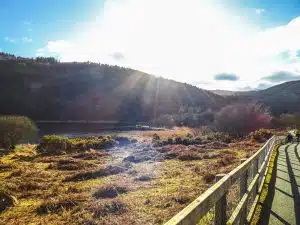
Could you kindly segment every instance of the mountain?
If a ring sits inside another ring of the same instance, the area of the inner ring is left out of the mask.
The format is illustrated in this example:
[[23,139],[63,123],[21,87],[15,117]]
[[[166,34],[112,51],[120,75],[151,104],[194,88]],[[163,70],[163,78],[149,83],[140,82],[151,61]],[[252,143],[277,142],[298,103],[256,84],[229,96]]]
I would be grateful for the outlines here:
[[232,92],[235,94],[223,96],[229,101],[227,102],[234,103],[240,102],[245,103],[257,103],[262,104],[269,108],[271,113],[276,116],[285,113],[296,113],[300,112],[300,81],[293,81],[287,82],[282,84],[276,85],[264,90],[257,91],[241,92]]
[[103,120],[126,121],[148,121],[161,115],[168,114],[176,114],[182,106],[198,107],[203,111],[210,109],[214,110],[219,108],[225,104],[226,99],[209,91],[203,90],[188,84],[181,83],[155,76],[131,69],[93,63],[62,63],[58,62],[53,58],[46,58],[40,57],[35,59],[31,59],[19,57],[2,53],[0,56],[0,114],[14,114],[25,115],[37,120]]
[[25,115],[37,120],[98,120],[129,121],[149,121],[162,115],[169,114],[178,114],[183,108],[189,112],[189,107],[195,107],[197,112],[216,111],[226,104],[240,102],[250,102],[261,103],[269,107],[273,115],[279,115],[283,113],[289,113],[300,112],[300,81],[293,81],[274,86],[261,91],[237,92],[217,90],[211,91],[204,90],[191,85],[170,80],[148,74],[132,69],[93,63],[61,63],[53,58],[38,57],[34,59],[18,57],[0,52],[0,114],[14,114]]
[[261,103],[265,104],[265,105],[270,107],[271,110],[274,115],[279,115],[283,113],[291,113],[300,112],[300,81],[292,81],[277,85],[272,87],[252,94],[252,99],[254,99]]

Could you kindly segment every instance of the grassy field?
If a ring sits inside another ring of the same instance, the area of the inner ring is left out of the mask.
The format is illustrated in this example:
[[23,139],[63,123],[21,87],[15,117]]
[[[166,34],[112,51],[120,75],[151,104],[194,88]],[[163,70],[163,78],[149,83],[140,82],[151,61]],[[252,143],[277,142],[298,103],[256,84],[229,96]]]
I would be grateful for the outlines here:
[[127,134],[138,139],[137,143],[107,150],[91,150],[58,155],[43,155],[37,154],[35,145],[19,145],[15,151],[0,157],[0,186],[17,199],[15,206],[0,212],[0,224],[84,224],[88,225],[99,224],[163,224],[197,197],[213,184],[215,174],[228,172],[234,168],[240,163],[240,159],[249,157],[259,148],[260,144],[248,140],[236,141],[232,143],[221,143],[212,141],[199,145],[170,145],[154,147],[151,142],[152,137],[155,132],[162,138],[185,136],[191,131],[187,128],[159,131],[132,132]]

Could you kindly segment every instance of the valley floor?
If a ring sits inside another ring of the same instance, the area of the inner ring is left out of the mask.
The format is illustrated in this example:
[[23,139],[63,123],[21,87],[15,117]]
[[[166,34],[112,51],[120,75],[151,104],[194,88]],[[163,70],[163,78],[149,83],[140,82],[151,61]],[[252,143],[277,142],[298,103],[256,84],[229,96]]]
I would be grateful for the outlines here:
[[[237,166],[242,158],[247,158],[259,148],[260,144],[249,141],[244,141],[228,144],[215,142],[199,145],[168,145],[160,147],[154,147],[150,141],[155,132],[151,131],[144,132],[132,132],[127,134],[138,139],[137,143],[107,150],[92,150],[84,152],[61,155],[45,156],[36,154],[35,145],[21,145],[13,152],[0,157],[0,186],[16,197],[17,201],[14,206],[0,213],[0,224],[84,224],[88,225],[101,224],[120,224],[124,225],[139,224],[163,224],[197,197],[213,184],[215,174],[228,172]],[[161,137],[186,135],[189,130],[179,129],[179,130],[156,131]],[[234,200],[237,193],[233,193],[228,196]],[[206,218],[208,223],[212,218]]]

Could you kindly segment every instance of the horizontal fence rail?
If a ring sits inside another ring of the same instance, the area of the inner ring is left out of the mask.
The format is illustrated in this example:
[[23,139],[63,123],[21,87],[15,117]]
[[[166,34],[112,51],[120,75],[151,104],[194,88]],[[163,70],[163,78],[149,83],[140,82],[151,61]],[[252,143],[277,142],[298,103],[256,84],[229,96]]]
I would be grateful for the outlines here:
[[[263,185],[270,157],[276,145],[280,144],[283,140],[281,137],[273,136],[252,156],[246,160],[243,160],[239,166],[227,174],[217,175],[215,184],[201,195],[185,208],[166,223],[164,225],[195,225],[199,222],[201,218],[207,214],[207,212],[213,208],[215,209],[215,225],[236,224],[247,224],[251,220],[259,198],[259,194]],[[240,200],[229,219],[226,216],[227,204],[226,197],[229,190],[239,179],[240,185]],[[248,200],[254,193],[254,202],[251,206],[250,211],[247,216],[249,203]],[[247,181],[250,173],[252,173],[252,178],[249,185]]]

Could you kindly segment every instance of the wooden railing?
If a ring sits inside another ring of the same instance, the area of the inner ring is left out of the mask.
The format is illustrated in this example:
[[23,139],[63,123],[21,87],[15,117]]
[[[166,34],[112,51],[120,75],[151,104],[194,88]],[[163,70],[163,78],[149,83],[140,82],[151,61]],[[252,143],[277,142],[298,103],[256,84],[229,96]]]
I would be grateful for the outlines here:
[[[274,136],[266,142],[262,148],[258,150],[255,154],[246,160],[245,160],[236,168],[228,174],[221,174],[216,176],[216,183],[175,216],[164,225],[194,225],[198,223],[202,217],[206,215],[210,209],[215,208],[214,212],[215,214],[215,225],[236,224],[246,224],[250,222],[254,213],[257,204],[259,199],[259,195],[262,189],[267,170],[266,169],[268,165],[270,157],[276,145],[280,144],[283,139],[277,136]],[[227,207],[227,194],[229,190],[239,179],[240,196],[240,200],[229,219],[226,217]],[[254,195],[254,199],[253,204],[249,205],[248,199]],[[249,177],[251,180],[249,186],[248,183]],[[251,178],[249,175],[252,172]],[[250,171],[251,167],[252,171]]]

